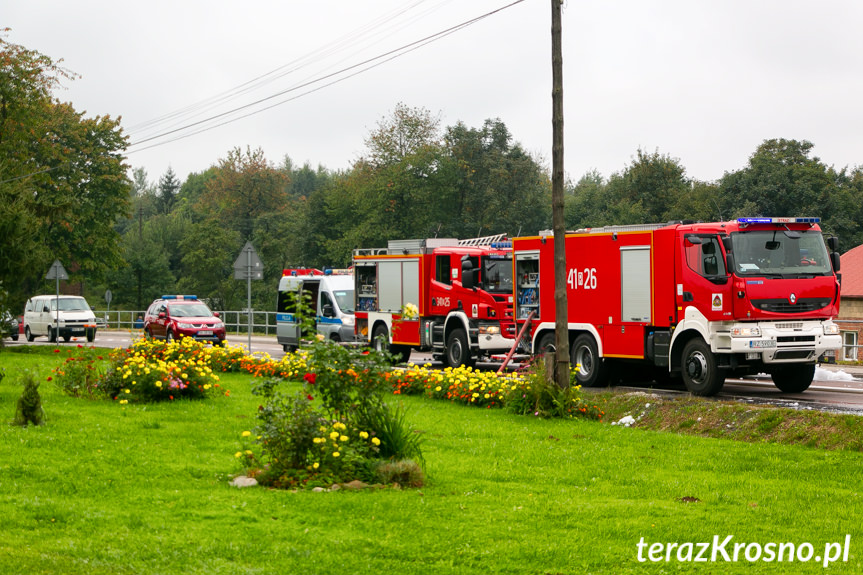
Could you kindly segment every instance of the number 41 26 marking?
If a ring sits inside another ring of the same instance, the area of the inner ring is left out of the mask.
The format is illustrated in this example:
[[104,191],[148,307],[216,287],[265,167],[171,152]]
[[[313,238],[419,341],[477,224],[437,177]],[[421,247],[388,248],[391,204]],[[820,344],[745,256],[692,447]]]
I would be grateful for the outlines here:
[[567,282],[571,290],[577,290],[580,286],[582,289],[591,290],[597,288],[596,268],[586,268],[580,271],[573,268],[571,268],[568,273]]

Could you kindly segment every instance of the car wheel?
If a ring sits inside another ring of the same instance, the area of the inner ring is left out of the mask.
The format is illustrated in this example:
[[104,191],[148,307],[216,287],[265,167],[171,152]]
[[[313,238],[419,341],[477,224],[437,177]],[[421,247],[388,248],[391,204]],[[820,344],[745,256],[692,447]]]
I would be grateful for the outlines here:
[[786,393],[800,393],[808,389],[813,381],[815,370],[815,364],[809,365],[791,365],[774,368],[771,374],[772,379],[777,388]]
[[473,366],[474,361],[471,355],[470,345],[467,334],[463,328],[452,330],[447,338],[446,349],[446,358],[448,365],[454,368],[462,366],[469,367]]
[[682,378],[686,387],[693,395],[710,396],[717,394],[724,385],[725,373],[718,367],[715,356],[711,351],[707,343],[699,336],[686,343],[683,350]]
[[173,341],[174,341],[174,337],[173,332],[169,329],[166,333],[166,341],[169,343]]
[[96,329],[88,329],[86,333],[86,338],[88,342],[93,342],[95,338],[96,333]]
[[609,384],[609,371],[607,362],[598,356],[598,348],[594,339],[591,335],[583,334],[576,338],[571,348],[570,358],[571,368],[579,367],[575,377],[578,384],[587,387],[601,387]]
[[33,342],[35,338],[31,331],[29,326],[25,326],[25,337],[28,342]]
[[10,336],[13,341],[18,341],[19,337],[19,335],[20,334],[16,333]]
[[64,341],[68,343],[71,339],[71,335],[63,335],[62,337]]
[[54,328],[49,328],[49,342],[53,343],[57,342],[58,338],[57,337],[57,332]]

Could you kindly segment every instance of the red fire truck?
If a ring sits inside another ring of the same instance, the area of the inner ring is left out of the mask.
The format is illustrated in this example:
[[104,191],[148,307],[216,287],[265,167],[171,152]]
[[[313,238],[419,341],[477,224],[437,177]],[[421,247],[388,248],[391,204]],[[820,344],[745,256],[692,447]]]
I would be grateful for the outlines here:
[[355,250],[353,254],[356,305],[355,310],[357,339],[371,343],[378,349],[388,348],[399,360],[407,360],[411,350],[430,351],[435,359],[445,361],[449,366],[471,365],[479,358],[509,351],[514,342],[512,262],[511,244],[504,235],[464,240],[438,238],[390,241],[387,248]]
[[[838,314],[840,293],[838,239],[828,237],[829,254],[818,225],[820,218],[742,218],[731,222],[612,226],[566,233],[568,318],[571,363],[581,365],[577,378],[585,386],[606,385],[612,375],[629,372],[659,380],[679,376],[693,395],[714,395],[722,388],[726,377],[769,372],[776,386],[784,392],[802,392],[810,386],[819,355],[841,347],[840,331],[831,318]],[[539,353],[554,345],[555,320],[553,235],[549,230],[537,236],[513,239],[516,322],[523,325],[531,311],[537,315],[530,327],[532,351]]]

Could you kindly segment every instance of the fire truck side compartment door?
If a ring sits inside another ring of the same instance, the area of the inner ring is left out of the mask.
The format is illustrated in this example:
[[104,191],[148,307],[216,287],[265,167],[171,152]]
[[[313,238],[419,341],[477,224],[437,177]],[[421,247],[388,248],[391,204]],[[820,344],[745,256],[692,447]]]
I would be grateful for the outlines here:
[[621,321],[628,322],[651,323],[651,285],[650,246],[628,246],[620,249],[621,264]]

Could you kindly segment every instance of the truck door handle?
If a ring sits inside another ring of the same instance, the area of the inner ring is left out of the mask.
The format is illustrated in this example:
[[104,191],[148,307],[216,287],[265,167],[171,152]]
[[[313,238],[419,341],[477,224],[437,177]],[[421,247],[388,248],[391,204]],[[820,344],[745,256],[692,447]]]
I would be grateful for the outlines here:
[[683,301],[685,302],[689,302],[694,301],[693,293],[686,291],[684,292],[683,293]]

